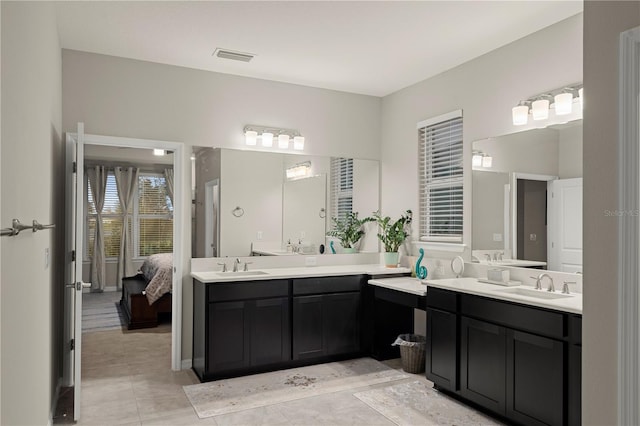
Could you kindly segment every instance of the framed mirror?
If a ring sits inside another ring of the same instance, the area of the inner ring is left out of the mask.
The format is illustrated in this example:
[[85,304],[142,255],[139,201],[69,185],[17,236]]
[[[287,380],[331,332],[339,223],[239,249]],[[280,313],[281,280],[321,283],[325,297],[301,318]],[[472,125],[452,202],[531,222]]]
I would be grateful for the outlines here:
[[[359,212],[361,217],[370,215],[379,208],[379,161],[316,156],[220,148],[195,148],[192,158],[193,202],[192,215],[193,257],[223,257],[230,256],[320,254],[321,246],[330,253],[326,232],[331,225],[331,217],[350,211]],[[369,232],[360,243],[359,251],[378,252],[378,242],[375,233]],[[336,241],[335,247],[339,253],[340,248]]]
[[566,272],[582,272],[582,119],[568,123],[480,140],[473,142],[472,176],[472,255],[474,261],[513,266],[533,267]]

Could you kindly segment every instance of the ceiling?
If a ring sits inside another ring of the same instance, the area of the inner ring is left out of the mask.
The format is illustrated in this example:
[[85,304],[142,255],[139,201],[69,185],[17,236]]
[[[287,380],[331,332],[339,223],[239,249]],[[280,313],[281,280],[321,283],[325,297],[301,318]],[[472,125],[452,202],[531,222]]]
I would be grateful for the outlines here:
[[[162,1],[148,2],[126,1],[72,1],[56,3],[60,40],[63,48],[117,56],[179,66],[375,96],[384,96],[440,73],[583,11],[582,1],[321,1],[314,2],[228,1]],[[250,63],[225,60],[211,55],[217,47],[256,54]]]

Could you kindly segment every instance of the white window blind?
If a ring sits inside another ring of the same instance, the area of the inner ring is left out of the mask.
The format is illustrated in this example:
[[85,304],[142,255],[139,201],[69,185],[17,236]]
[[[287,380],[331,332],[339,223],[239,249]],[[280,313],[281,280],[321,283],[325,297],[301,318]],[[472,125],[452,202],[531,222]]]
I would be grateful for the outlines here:
[[[136,257],[145,257],[156,253],[171,252],[173,248],[173,207],[167,191],[165,177],[161,174],[140,171],[138,178],[138,184],[134,198],[133,208],[128,212],[127,221],[133,240]],[[122,223],[121,207],[119,200],[113,171],[108,171],[105,199],[102,214],[104,235],[105,253],[105,258],[117,258],[120,250]],[[88,179],[86,190],[87,199],[85,237],[86,244],[85,249],[86,258],[92,258],[97,217],[93,196]]]
[[462,242],[463,224],[463,123],[461,110],[456,112],[418,124],[419,144],[419,172],[420,241]]
[[342,219],[346,217],[348,213],[352,213],[353,199],[353,158],[341,158],[331,157],[331,217]]

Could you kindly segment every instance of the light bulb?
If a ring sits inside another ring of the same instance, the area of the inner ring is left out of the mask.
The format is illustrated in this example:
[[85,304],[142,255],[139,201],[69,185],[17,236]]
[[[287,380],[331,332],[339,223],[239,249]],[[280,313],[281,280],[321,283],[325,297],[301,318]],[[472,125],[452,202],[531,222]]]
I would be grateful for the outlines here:
[[549,115],[549,99],[540,99],[532,102],[532,115],[534,120],[540,120],[547,119]]
[[482,157],[482,167],[489,168],[493,167],[492,166],[492,157],[490,156],[486,156]]
[[273,133],[267,132],[263,132],[261,136],[262,136],[262,146],[267,147],[271,147],[273,144]]
[[301,136],[295,136],[294,139],[294,149],[297,150],[303,150],[304,148],[304,144],[305,138]]
[[572,109],[573,95],[570,93],[561,93],[556,95],[555,95],[554,99],[556,115],[566,115],[571,113]]
[[153,154],[156,156],[164,156],[165,154],[165,150],[161,149],[153,149]]
[[246,145],[251,145],[255,146],[257,143],[257,132],[255,131],[249,130],[245,132],[245,141]]
[[278,147],[282,149],[287,149],[289,144],[289,135],[284,134],[280,134],[278,137]]
[[472,157],[472,166],[475,167],[480,167],[482,164],[482,155],[478,154],[474,154]]
[[528,118],[529,107],[526,105],[520,105],[512,108],[512,117],[513,125],[523,125],[527,124]]
[[584,89],[582,88],[581,87],[578,91],[581,108],[583,108],[584,100],[584,96],[583,98],[584,93]]

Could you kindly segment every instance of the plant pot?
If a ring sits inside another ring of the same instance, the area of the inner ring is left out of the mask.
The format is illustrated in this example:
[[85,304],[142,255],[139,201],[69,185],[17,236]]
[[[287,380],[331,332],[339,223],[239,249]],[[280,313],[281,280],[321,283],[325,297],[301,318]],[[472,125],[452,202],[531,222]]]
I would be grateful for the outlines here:
[[399,252],[384,252],[384,256],[385,266],[389,268],[396,268],[398,264]]
[[347,247],[349,248],[343,247],[343,253],[346,254],[352,254],[357,252],[356,248],[352,247]]

